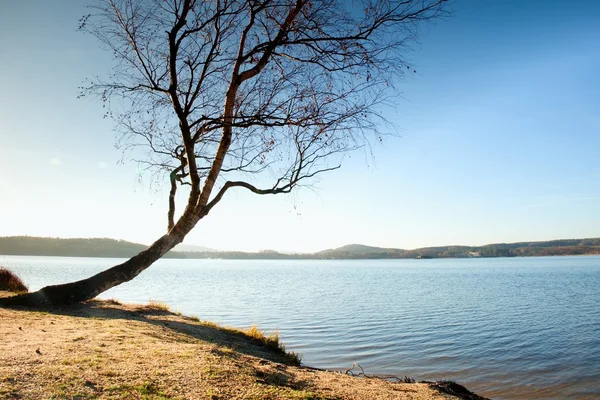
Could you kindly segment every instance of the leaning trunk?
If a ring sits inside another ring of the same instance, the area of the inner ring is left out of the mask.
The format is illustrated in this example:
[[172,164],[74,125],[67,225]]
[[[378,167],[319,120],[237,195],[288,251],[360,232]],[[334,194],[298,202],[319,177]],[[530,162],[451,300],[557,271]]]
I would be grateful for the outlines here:
[[186,223],[177,226],[168,233],[160,238],[148,248],[125,262],[85,279],[64,284],[47,286],[37,291],[6,298],[0,298],[0,306],[50,306],[74,304],[91,299],[113,287],[133,279],[178,244],[182,242],[185,236],[197,222],[189,219]]

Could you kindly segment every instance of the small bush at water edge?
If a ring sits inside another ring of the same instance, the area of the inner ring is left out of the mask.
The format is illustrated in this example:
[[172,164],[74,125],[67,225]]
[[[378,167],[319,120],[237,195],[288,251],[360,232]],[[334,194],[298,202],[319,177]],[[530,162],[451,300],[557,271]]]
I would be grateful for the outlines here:
[[13,272],[3,267],[0,267],[0,290],[6,290],[12,292],[28,292],[27,286],[22,282],[20,278],[16,276]]

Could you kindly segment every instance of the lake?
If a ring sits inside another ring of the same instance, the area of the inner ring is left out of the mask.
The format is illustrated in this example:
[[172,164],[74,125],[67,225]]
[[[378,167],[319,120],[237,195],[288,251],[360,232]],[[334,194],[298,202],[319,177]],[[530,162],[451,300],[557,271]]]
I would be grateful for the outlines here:
[[[358,362],[368,374],[406,375],[419,380],[451,379],[484,396],[498,399],[600,399],[600,256],[576,257],[406,260],[161,260],[133,280],[103,294],[101,298],[115,298],[125,302],[144,303],[153,300],[168,303],[172,309],[230,326],[243,327],[255,325],[266,331],[278,330],[287,348],[303,354],[303,364],[328,369],[346,369]],[[62,283],[85,277],[117,263],[119,259],[0,256],[0,264],[13,270],[34,290],[48,284]]]

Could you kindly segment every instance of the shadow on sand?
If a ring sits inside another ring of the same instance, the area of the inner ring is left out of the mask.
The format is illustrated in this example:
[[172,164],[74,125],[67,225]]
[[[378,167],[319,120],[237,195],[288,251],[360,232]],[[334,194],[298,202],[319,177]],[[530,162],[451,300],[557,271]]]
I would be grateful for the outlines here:
[[[226,356],[232,358],[238,358],[240,353],[287,365],[299,366],[299,360],[295,354],[286,352],[278,341],[259,336],[251,336],[240,330],[220,326],[210,322],[205,322],[173,312],[160,305],[127,305],[111,300],[91,300],[77,305],[44,308],[10,307],[21,311],[46,312],[51,314],[85,318],[133,321],[138,321],[161,327],[177,334],[184,335],[181,339],[186,341],[185,337],[196,339],[234,350],[230,352],[221,352]],[[3,298],[11,295],[5,292]]]

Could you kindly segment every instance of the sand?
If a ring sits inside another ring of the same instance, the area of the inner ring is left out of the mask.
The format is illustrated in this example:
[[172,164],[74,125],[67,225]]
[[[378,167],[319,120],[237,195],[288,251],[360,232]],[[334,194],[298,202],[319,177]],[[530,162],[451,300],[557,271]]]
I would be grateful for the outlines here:
[[460,397],[444,394],[427,383],[395,383],[376,378],[353,377],[342,373],[325,371],[294,365],[294,358],[264,345],[264,341],[254,332],[254,338],[236,330],[224,328],[170,311],[161,305],[125,305],[112,301],[91,301],[81,305],[48,310],[0,309],[0,398],[13,399],[305,399],[354,399],[358,400],[395,399],[455,399]]

